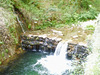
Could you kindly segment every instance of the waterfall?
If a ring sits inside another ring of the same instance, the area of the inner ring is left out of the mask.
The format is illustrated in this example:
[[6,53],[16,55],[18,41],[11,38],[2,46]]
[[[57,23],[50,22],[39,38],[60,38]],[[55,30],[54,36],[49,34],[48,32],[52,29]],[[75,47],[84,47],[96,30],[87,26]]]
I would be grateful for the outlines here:
[[60,51],[62,47],[63,43],[61,42],[59,42],[57,46],[55,51],[54,56],[56,56],[60,54]]
[[23,23],[20,21],[18,16],[17,15],[17,20],[20,25],[21,28],[23,33],[25,33],[25,31],[23,27]]
[[67,53],[67,49],[68,43],[66,42],[59,42],[57,46],[55,51],[54,56],[62,56],[60,57],[65,58]]
[[[72,61],[67,59],[66,60],[66,55],[68,43],[66,42],[59,42],[56,48],[54,55],[50,55],[45,57],[46,58],[40,58],[42,59],[38,60],[36,64],[32,65],[34,70],[39,72],[39,73],[43,75],[44,74],[49,74],[47,75],[51,74],[50,75],[52,74],[57,75],[68,74],[68,71],[71,70],[72,70],[72,66],[71,65]],[[42,72],[40,68],[40,70],[35,67],[38,66],[40,65],[43,67],[41,67],[43,71]]]

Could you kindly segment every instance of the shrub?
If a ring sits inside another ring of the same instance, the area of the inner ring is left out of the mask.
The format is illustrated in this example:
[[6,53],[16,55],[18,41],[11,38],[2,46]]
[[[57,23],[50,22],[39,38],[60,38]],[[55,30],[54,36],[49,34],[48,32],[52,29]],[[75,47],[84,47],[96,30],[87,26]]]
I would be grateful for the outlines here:
[[89,30],[93,30],[94,32],[95,28],[93,25],[89,25],[85,27],[87,28],[85,29]]

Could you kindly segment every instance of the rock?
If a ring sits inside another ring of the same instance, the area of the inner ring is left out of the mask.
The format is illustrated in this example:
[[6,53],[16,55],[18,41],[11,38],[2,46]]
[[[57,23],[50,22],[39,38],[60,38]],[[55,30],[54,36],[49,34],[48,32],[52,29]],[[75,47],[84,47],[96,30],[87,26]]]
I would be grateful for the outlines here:
[[[22,47],[24,50],[28,50],[33,51],[31,50],[36,49],[36,51],[42,50],[42,52],[50,52],[50,51],[54,52],[58,43],[61,41],[61,38],[53,37],[55,38],[49,38],[45,37],[44,39],[44,37],[40,37],[39,35],[39,37],[35,35],[34,37],[32,34],[30,39],[28,36],[23,36],[22,38],[22,42],[21,40]],[[81,43],[80,44],[68,43],[68,46],[66,50],[67,54],[67,58],[71,58],[76,59],[77,58],[78,59],[82,59],[86,58],[86,57],[88,54],[87,47],[83,46],[85,45]],[[77,38],[79,36],[74,36],[74,38]]]
[[[41,48],[41,49],[46,51],[49,50],[50,51],[51,50],[55,50],[55,49],[57,45],[61,40],[61,38],[55,39],[56,38],[51,39],[51,38],[44,37],[44,35],[40,36],[34,35],[30,35],[26,36],[25,35],[21,36],[21,39],[22,49],[26,50],[30,50],[28,49],[32,50],[34,49],[35,48],[38,52],[40,48]],[[46,49],[47,49],[48,50],[46,50]],[[33,49],[32,49],[32,48],[33,48]]]
[[74,35],[76,36],[71,37],[75,39],[76,38],[78,38],[78,35]]
[[73,59],[78,58],[78,59],[85,58],[86,58],[88,54],[87,47],[86,47],[82,45],[75,44],[71,43],[68,43],[67,54],[68,57],[73,57]]
[[62,39],[61,38],[57,38],[56,41],[61,41]]
[[45,34],[43,35],[39,35],[38,37],[46,38],[48,36]]
[[63,36],[63,35],[61,31],[53,30],[52,28],[53,33],[57,34],[61,36]]

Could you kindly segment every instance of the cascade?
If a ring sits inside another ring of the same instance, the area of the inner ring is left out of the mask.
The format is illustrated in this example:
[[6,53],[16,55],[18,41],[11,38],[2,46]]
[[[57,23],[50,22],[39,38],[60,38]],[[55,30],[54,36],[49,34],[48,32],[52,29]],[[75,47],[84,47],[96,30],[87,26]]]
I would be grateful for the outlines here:
[[20,21],[18,16],[17,15],[17,20],[20,25],[21,28],[23,33],[25,33],[25,31],[23,27],[23,23]]
[[60,57],[65,58],[67,53],[67,49],[68,43],[66,42],[59,42],[57,46],[55,51],[54,56],[62,56]]
[[63,43],[61,42],[59,42],[57,46],[55,51],[54,56],[56,56],[60,54],[60,51],[62,47]]
[[[32,65],[34,70],[39,72],[40,74],[52,74],[57,75],[68,74],[69,71],[72,70],[71,62],[73,61],[66,59],[67,49],[68,43],[66,42],[59,42],[56,48],[54,55],[50,55],[45,57],[46,58],[40,58],[42,59],[38,60],[36,64]],[[36,68],[38,66],[41,65],[42,67],[41,66],[42,70],[45,70],[41,72],[43,73],[40,72],[42,71]]]

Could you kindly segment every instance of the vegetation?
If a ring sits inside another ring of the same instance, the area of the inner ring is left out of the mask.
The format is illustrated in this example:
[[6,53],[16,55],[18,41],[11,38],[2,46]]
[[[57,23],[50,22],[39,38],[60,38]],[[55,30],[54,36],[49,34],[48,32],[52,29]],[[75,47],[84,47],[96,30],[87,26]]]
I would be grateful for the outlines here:
[[95,27],[93,25],[89,25],[85,27],[87,28],[85,29],[91,30],[95,30]]
[[0,60],[0,64],[2,64],[2,62]]
[[[93,25],[88,25],[84,28],[87,30],[91,31],[90,35],[91,34],[93,34],[95,29],[95,26]],[[91,48],[90,47],[90,49],[91,49]]]
[[32,22],[34,22],[33,26],[34,25],[35,25],[35,29],[43,29],[49,27],[57,27],[62,24],[67,25],[71,25],[73,23],[77,23],[79,21],[85,21],[91,19],[95,19],[97,15],[99,10],[97,10],[93,3],[96,3],[96,1],[86,0],[70,0],[72,1],[66,0],[68,1],[64,0],[54,0],[56,1],[48,0],[45,1],[41,0],[19,0],[17,1],[15,0],[15,4],[16,8],[20,9],[20,10],[24,15],[28,17],[28,19]]
[[18,38],[16,30],[17,25],[16,18],[16,14],[15,16],[13,9],[14,11],[13,2],[10,0],[0,0],[0,64],[3,65],[1,64],[5,59],[9,58],[9,55],[13,56],[14,55],[16,43],[18,43]]
[[0,5],[6,8],[7,7],[8,7],[10,11],[11,10],[13,11],[14,6],[19,9],[20,9],[20,10],[27,19],[29,24],[28,27],[28,29],[31,29],[32,25],[35,25],[35,29],[43,29],[49,27],[58,27],[62,25],[62,24],[67,25],[71,25],[73,23],[77,23],[79,21],[85,21],[91,19],[95,19],[99,11],[96,7],[99,5],[97,0],[71,0],[72,1],[68,0],[67,1],[65,0],[54,0],[56,1],[48,0],[1,0],[1,1]]
[[5,52],[8,53],[9,51],[10,50],[6,49]]
[[2,57],[6,56],[5,55],[3,51],[2,53]]
[[4,44],[4,42],[0,41],[0,44]]
[[31,24],[29,24],[28,27],[28,29],[31,29]]

